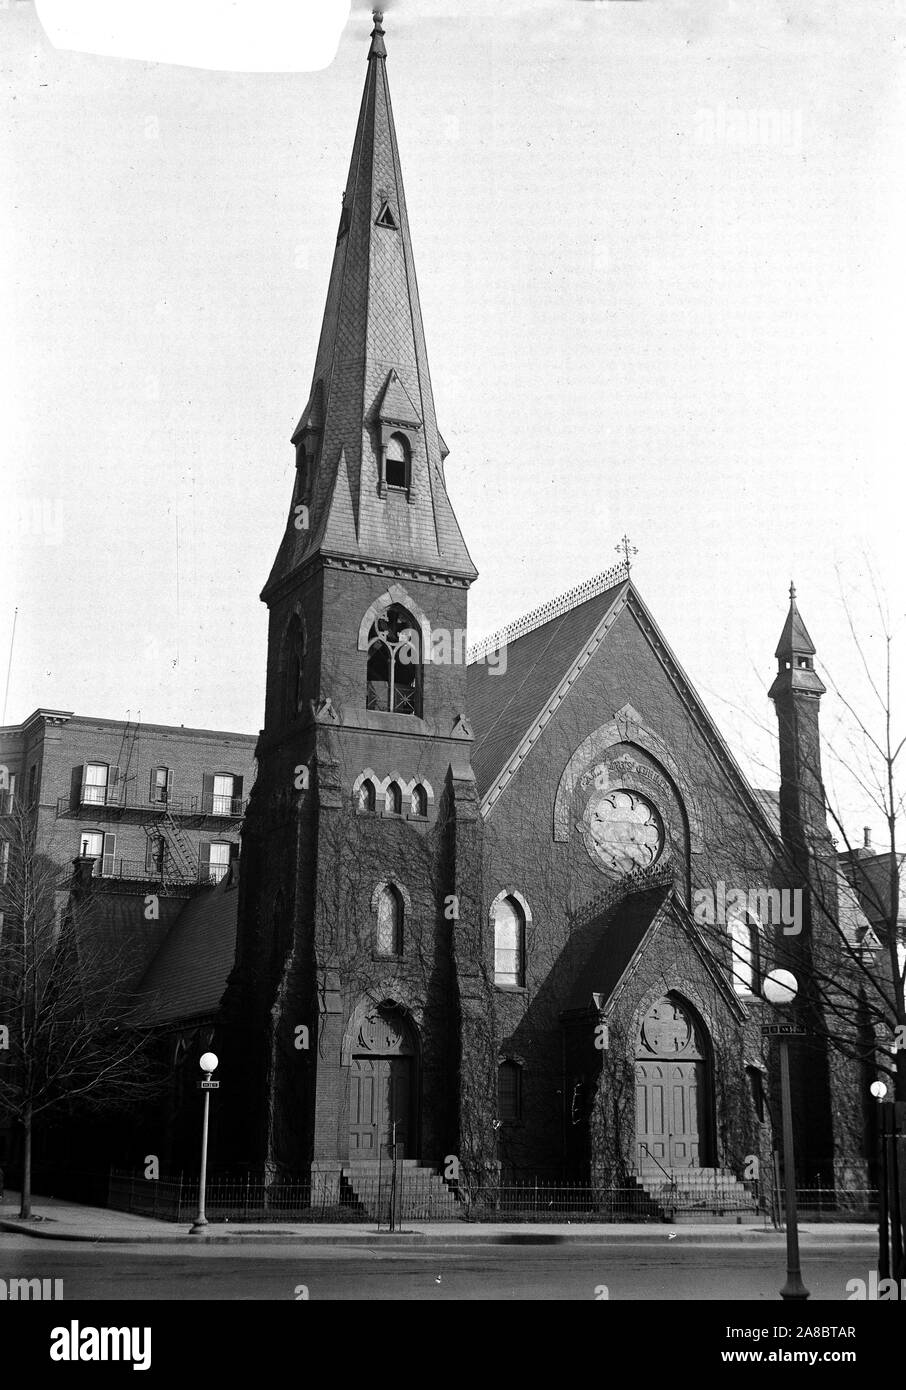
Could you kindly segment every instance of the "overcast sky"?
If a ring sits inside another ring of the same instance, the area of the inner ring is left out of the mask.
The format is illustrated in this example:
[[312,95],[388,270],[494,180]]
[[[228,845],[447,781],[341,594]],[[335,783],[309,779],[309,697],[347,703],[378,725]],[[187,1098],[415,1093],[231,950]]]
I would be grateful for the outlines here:
[[[388,64],[440,428],[449,446],[448,489],[480,576],[470,598],[470,637],[477,638],[612,564],[624,531],[639,549],[632,575],[674,650],[756,785],[776,784],[769,685],[792,577],[808,627],[835,682],[876,723],[845,607],[878,673],[883,659],[874,583],[903,644],[903,440],[906,298],[906,6],[755,2],[403,0],[386,8]],[[4,675],[14,607],[19,611],[6,721],[18,722],[39,705],[119,718],[255,732],[263,719],[266,613],[258,598],[285,525],[295,465],[289,437],[307,397],[362,85],[371,19],[366,8],[336,6],[317,35],[297,3],[206,4],[212,23],[190,30],[170,0],[128,39],[78,35],[79,0],[66,0],[69,33],[59,32],[61,6],[10,2],[0,12],[4,109],[0,179],[2,358],[6,518],[0,634]],[[839,782],[852,827],[882,826],[850,784]],[[847,752],[842,703],[824,700],[824,734]]]

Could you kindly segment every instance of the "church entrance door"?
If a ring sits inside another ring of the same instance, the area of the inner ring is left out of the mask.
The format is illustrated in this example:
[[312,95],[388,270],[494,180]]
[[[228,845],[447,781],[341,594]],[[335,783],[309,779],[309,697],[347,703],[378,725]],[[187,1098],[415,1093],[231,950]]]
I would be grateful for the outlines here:
[[357,1050],[351,1059],[350,1080],[350,1160],[373,1159],[390,1154],[395,1129],[398,1158],[413,1156],[415,1147],[413,1113],[414,1042],[410,1028],[399,1013],[381,1009],[370,1013],[361,1024],[356,1042]]
[[636,1133],[638,1166],[643,1169],[699,1167],[702,1161],[707,1117],[707,1070],[703,1041],[690,1013],[678,999],[663,997],[648,1013],[641,1029],[636,1060]]

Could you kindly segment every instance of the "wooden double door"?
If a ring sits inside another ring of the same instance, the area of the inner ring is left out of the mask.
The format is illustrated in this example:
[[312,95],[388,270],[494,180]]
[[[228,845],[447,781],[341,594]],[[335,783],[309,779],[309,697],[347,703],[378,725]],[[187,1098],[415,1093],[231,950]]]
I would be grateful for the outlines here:
[[699,1060],[681,1061],[647,1059],[636,1062],[637,1139],[640,1167],[662,1165],[666,1168],[679,1168],[700,1165],[701,1149],[700,1122],[704,1073],[704,1062]]
[[637,1159],[640,1168],[684,1168],[701,1166],[706,1160],[708,1119],[708,1091],[707,1046],[702,1027],[684,1001],[669,995],[659,1000],[649,1011],[641,1027],[635,1066]]
[[350,1136],[349,1151],[351,1160],[375,1158],[389,1154],[395,1128],[398,1158],[409,1156],[411,1143],[412,1058],[408,1056],[385,1056],[357,1055],[352,1058],[350,1089]]

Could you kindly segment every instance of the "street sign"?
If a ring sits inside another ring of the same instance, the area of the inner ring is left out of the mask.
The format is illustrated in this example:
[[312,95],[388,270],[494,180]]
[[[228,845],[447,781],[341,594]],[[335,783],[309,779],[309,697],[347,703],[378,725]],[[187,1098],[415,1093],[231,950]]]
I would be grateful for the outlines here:
[[761,1030],[762,1037],[773,1036],[806,1036],[808,1031],[805,1027],[796,1024],[788,1023],[786,1024],[776,1024],[762,1025]]
[[202,1090],[214,1090],[219,1089],[220,1084],[220,1080],[203,1080],[198,1083],[198,1088]]

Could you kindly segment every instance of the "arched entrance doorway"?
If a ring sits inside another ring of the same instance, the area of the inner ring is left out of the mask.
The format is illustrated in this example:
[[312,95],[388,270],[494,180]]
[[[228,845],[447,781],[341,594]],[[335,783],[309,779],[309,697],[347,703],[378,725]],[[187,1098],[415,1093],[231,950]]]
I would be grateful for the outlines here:
[[398,1157],[414,1156],[416,1146],[414,1105],[416,1045],[412,1026],[398,1008],[383,1005],[368,1010],[360,1021],[354,1041],[350,1070],[350,1113],[349,1150],[350,1160],[378,1158],[379,1153],[389,1152],[395,1133]]
[[663,996],[648,1012],[640,1029],[635,1066],[637,1162],[640,1168],[656,1168],[660,1165],[667,1169],[697,1167],[707,1162],[709,1105],[709,1088],[706,1039],[702,1028],[687,1005],[674,996]]

